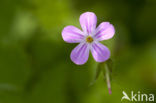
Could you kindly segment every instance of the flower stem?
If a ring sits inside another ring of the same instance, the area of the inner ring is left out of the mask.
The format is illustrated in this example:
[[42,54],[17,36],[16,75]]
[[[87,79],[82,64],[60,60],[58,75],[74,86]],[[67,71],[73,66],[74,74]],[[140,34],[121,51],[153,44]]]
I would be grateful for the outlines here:
[[105,66],[105,70],[106,76],[105,74],[106,78],[107,85],[109,92],[109,94],[112,94],[111,88],[110,77],[108,67],[106,63]]

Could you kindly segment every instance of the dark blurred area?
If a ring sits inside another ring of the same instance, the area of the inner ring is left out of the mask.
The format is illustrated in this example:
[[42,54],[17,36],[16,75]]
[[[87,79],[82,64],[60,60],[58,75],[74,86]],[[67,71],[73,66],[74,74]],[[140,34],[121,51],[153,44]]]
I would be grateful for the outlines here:
[[[151,93],[156,94],[156,12],[156,0],[0,0],[0,103],[120,103],[123,90],[128,92],[135,91],[140,91],[143,93]],[[94,12],[97,16],[98,20],[98,24],[104,21],[108,21],[113,24],[116,30],[116,35],[110,40],[101,42],[111,49],[111,58],[113,62],[112,78],[111,82],[112,88],[112,95],[108,94],[107,86],[102,74],[93,85],[90,85],[94,79],[97,64],[90,55],[89,60],[85,65],[79,66],[75,65],[70,59],[70,51],[78,44],[69,44],[64,42],[61,36],[62,29],[68,25],[73,25],[80,28],[79,20],[79,16],[83,13],[89,11]]]

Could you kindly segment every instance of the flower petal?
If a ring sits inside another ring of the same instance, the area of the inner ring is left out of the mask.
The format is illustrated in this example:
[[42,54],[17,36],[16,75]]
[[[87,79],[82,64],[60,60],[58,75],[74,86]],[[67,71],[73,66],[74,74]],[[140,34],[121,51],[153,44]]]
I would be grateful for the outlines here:
[[77,28],[73,26],[68,26],[64,28],[62,32],[62,34],[63,40],[69,43],[80,43],[84,38],[83,32]]
[[81,15],[79,19],[80,23],[80,24],[85,34],[86,33],[89,35],[90,34],[96,29],[97,19],[96,15],[92,12],[86,12],[82,14]]
[[103,62],[109,59],[110,57],[110,52],[108,48],[102,44],[100,43],[94,42],[92,45],[91,51],[94,58],[97,62]]
[[73,62],[78,65],[81,65],[87,62],[89,55],[89,48],[88,44],[84,43],[81,43],[73,49],[71,53],[70,57]]
[[113,25],[108,22],[103,22],[97,27],[96,31],[95,36],[96,39],[100,41],[109,39],[113,37],[115,33],[115,30]]

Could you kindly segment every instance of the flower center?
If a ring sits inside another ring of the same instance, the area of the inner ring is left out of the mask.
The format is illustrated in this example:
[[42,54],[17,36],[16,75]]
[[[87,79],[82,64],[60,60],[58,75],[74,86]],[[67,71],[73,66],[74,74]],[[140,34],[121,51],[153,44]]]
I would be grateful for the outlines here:
[[90,43],[93,42],[93,38],[91,36],[87,36],[89,37],[86,37],[86,42]]

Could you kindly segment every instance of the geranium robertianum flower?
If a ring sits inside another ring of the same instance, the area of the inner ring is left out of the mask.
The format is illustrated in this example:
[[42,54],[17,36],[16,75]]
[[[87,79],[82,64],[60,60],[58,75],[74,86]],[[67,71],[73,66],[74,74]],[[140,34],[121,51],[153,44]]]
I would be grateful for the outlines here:
[[63,39],[65,42],[72,43],[81,43],[73,49],[71,53],[70,57],[73,62],[78,65],[81,65],[87,62],[89,55],[90,50],[92,54],[94,59],[98,62],[103,62],[109,59],[110,57],[110,52],[108,48],[102,44],[101,45],[100,41],[105,40],[112,38],[115,32],[113,25],[108,22],[102,22],[96,29],[97,19],[96,15],[92,12],[86,12],[82,14],[81,15],[79,19],[80,24],[82,28],[82,31],[79,29],[73,26],[67,26],[63,29],[62,34]]

